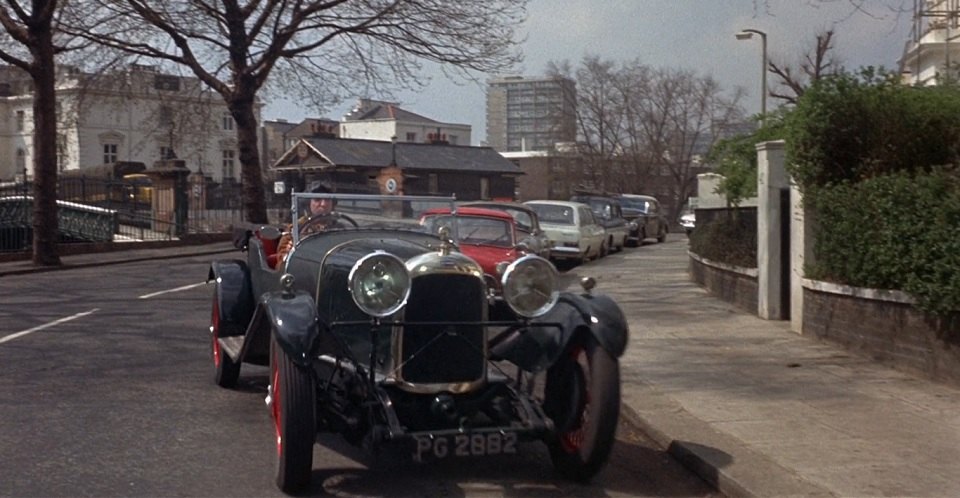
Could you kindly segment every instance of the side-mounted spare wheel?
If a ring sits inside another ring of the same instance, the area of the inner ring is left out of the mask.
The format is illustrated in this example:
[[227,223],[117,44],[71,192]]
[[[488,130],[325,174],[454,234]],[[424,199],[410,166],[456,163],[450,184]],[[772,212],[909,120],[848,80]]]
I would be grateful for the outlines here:
[[236,386],[239,377],[240,363],[233,361],[230,357],[221,347],[218,340],[223,334],[224,328],[229,326],[223,319],[220,306],[220,300],[219,289],[215,286],[214,288],[212,301],[212,312],[210,329],[211,339],[211,352],[215,370],[215,381],[218,386],[226,388],[231,388]]
[[544,411],[556,424],[556,436],[547,442],[555,469],[565,478],[581,482],[589,481],[606,463],[614,443],[620,408],[620,383],[618,362],[588,333],[581,333],[570,342],[564,355],[548,370],[544,394]]
[[277,342],[272,331],[270,350],[270,371],[269,404],[275,430],[277,451],[276,484],[283,492],[290,493],[300,491],[309,486],[311,478],[313,449],[316,436],[315,397],[313,378],[308,370],[296,365]]

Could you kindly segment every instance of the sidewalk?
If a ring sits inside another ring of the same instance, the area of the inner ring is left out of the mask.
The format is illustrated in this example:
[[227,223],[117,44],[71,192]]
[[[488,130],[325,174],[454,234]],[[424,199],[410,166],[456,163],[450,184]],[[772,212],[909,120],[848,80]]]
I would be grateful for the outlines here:
[[[766,321],[741,312],[713,297],[688,280],[685,236],[671,234],[667,242],[630,249],[570,271],[598,279],[597,292],[613,295],[629,317],[632,338],[621,364],[623,402],[629,417],[675,456],[729,496],[960,496],[960,389],[914,377],[849,353],[840,347],[791,333],[786,322]],[[66,268],[228,252],[233,250],[229,242],[215,244],[68,256],[62,257]],[[0,276],[34,271],[29,262],[0,263]]]
[[672,234],[666,244],[648,245],[571,270],[598,279],[597,292],[612,294],[630,319],[631,341],[621,364],[623,401],[638,424],[676,456],[728,496],[960,496],[960,389],[901,373],[831,344],[792,333],[787,322],[767,321],[742,312],[713,297],[688,280],[685,236]]

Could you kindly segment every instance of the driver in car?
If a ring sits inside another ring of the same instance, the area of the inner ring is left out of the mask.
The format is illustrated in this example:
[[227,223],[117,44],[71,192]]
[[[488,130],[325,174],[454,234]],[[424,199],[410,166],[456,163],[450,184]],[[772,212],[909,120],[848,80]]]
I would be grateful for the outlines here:
[[[300,217],[297,221],[301,238],[305,235],[322,231],[328,228],[339,225],[333,211],[336,203],[335,199],[329,198],[312,198],[309,203],[309,212]],[[290,225],[279,238],[277,252],[278,256],[277,260],[282,263],[293,248],[293,243]],[[332,193],[331,189],[322,184],[319,184],[309,191],[315,193]]]

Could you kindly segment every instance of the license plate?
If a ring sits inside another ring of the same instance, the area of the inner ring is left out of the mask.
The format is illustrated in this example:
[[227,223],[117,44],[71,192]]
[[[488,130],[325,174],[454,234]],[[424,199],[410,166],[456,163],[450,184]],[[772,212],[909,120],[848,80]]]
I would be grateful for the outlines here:
[[517,434],[510,432],[505,433],[491,432],[485,433],[462,434],[433,436],[415,436],[416,446],[413,456],[414,461],[419,462],[429,459],[440,459],[450,457],[486,456],[506,454],[516,454]]

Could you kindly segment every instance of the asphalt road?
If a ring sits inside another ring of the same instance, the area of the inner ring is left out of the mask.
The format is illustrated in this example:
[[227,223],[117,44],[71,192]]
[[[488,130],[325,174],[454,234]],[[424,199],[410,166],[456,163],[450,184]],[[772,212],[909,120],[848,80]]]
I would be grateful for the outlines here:
[[[207,256],[4,277],[0,285],[0,496],[282,496],[272,482],[275,446],[264,400],[267,381],[265,368],[244,366],[239,390],[223,390],[213,384],[207,332],[209,321],[211,288],[203,283],[211,256]],[[567,482],[554,475],[546,450],[541,444],[524,444],[517,456],[446,461],[422,466],[383,454],[375,457],[341,443],[337,436],[325,437],[315,446],[314,487],[308,495],[365,496],[538,496],[719,496],[714,490],[679,464],[623,417],[610,464],[587,486]],[[676,235],[671,243],[685,243],[685,237]],[[602,263],[615,264],[616,253]]]

